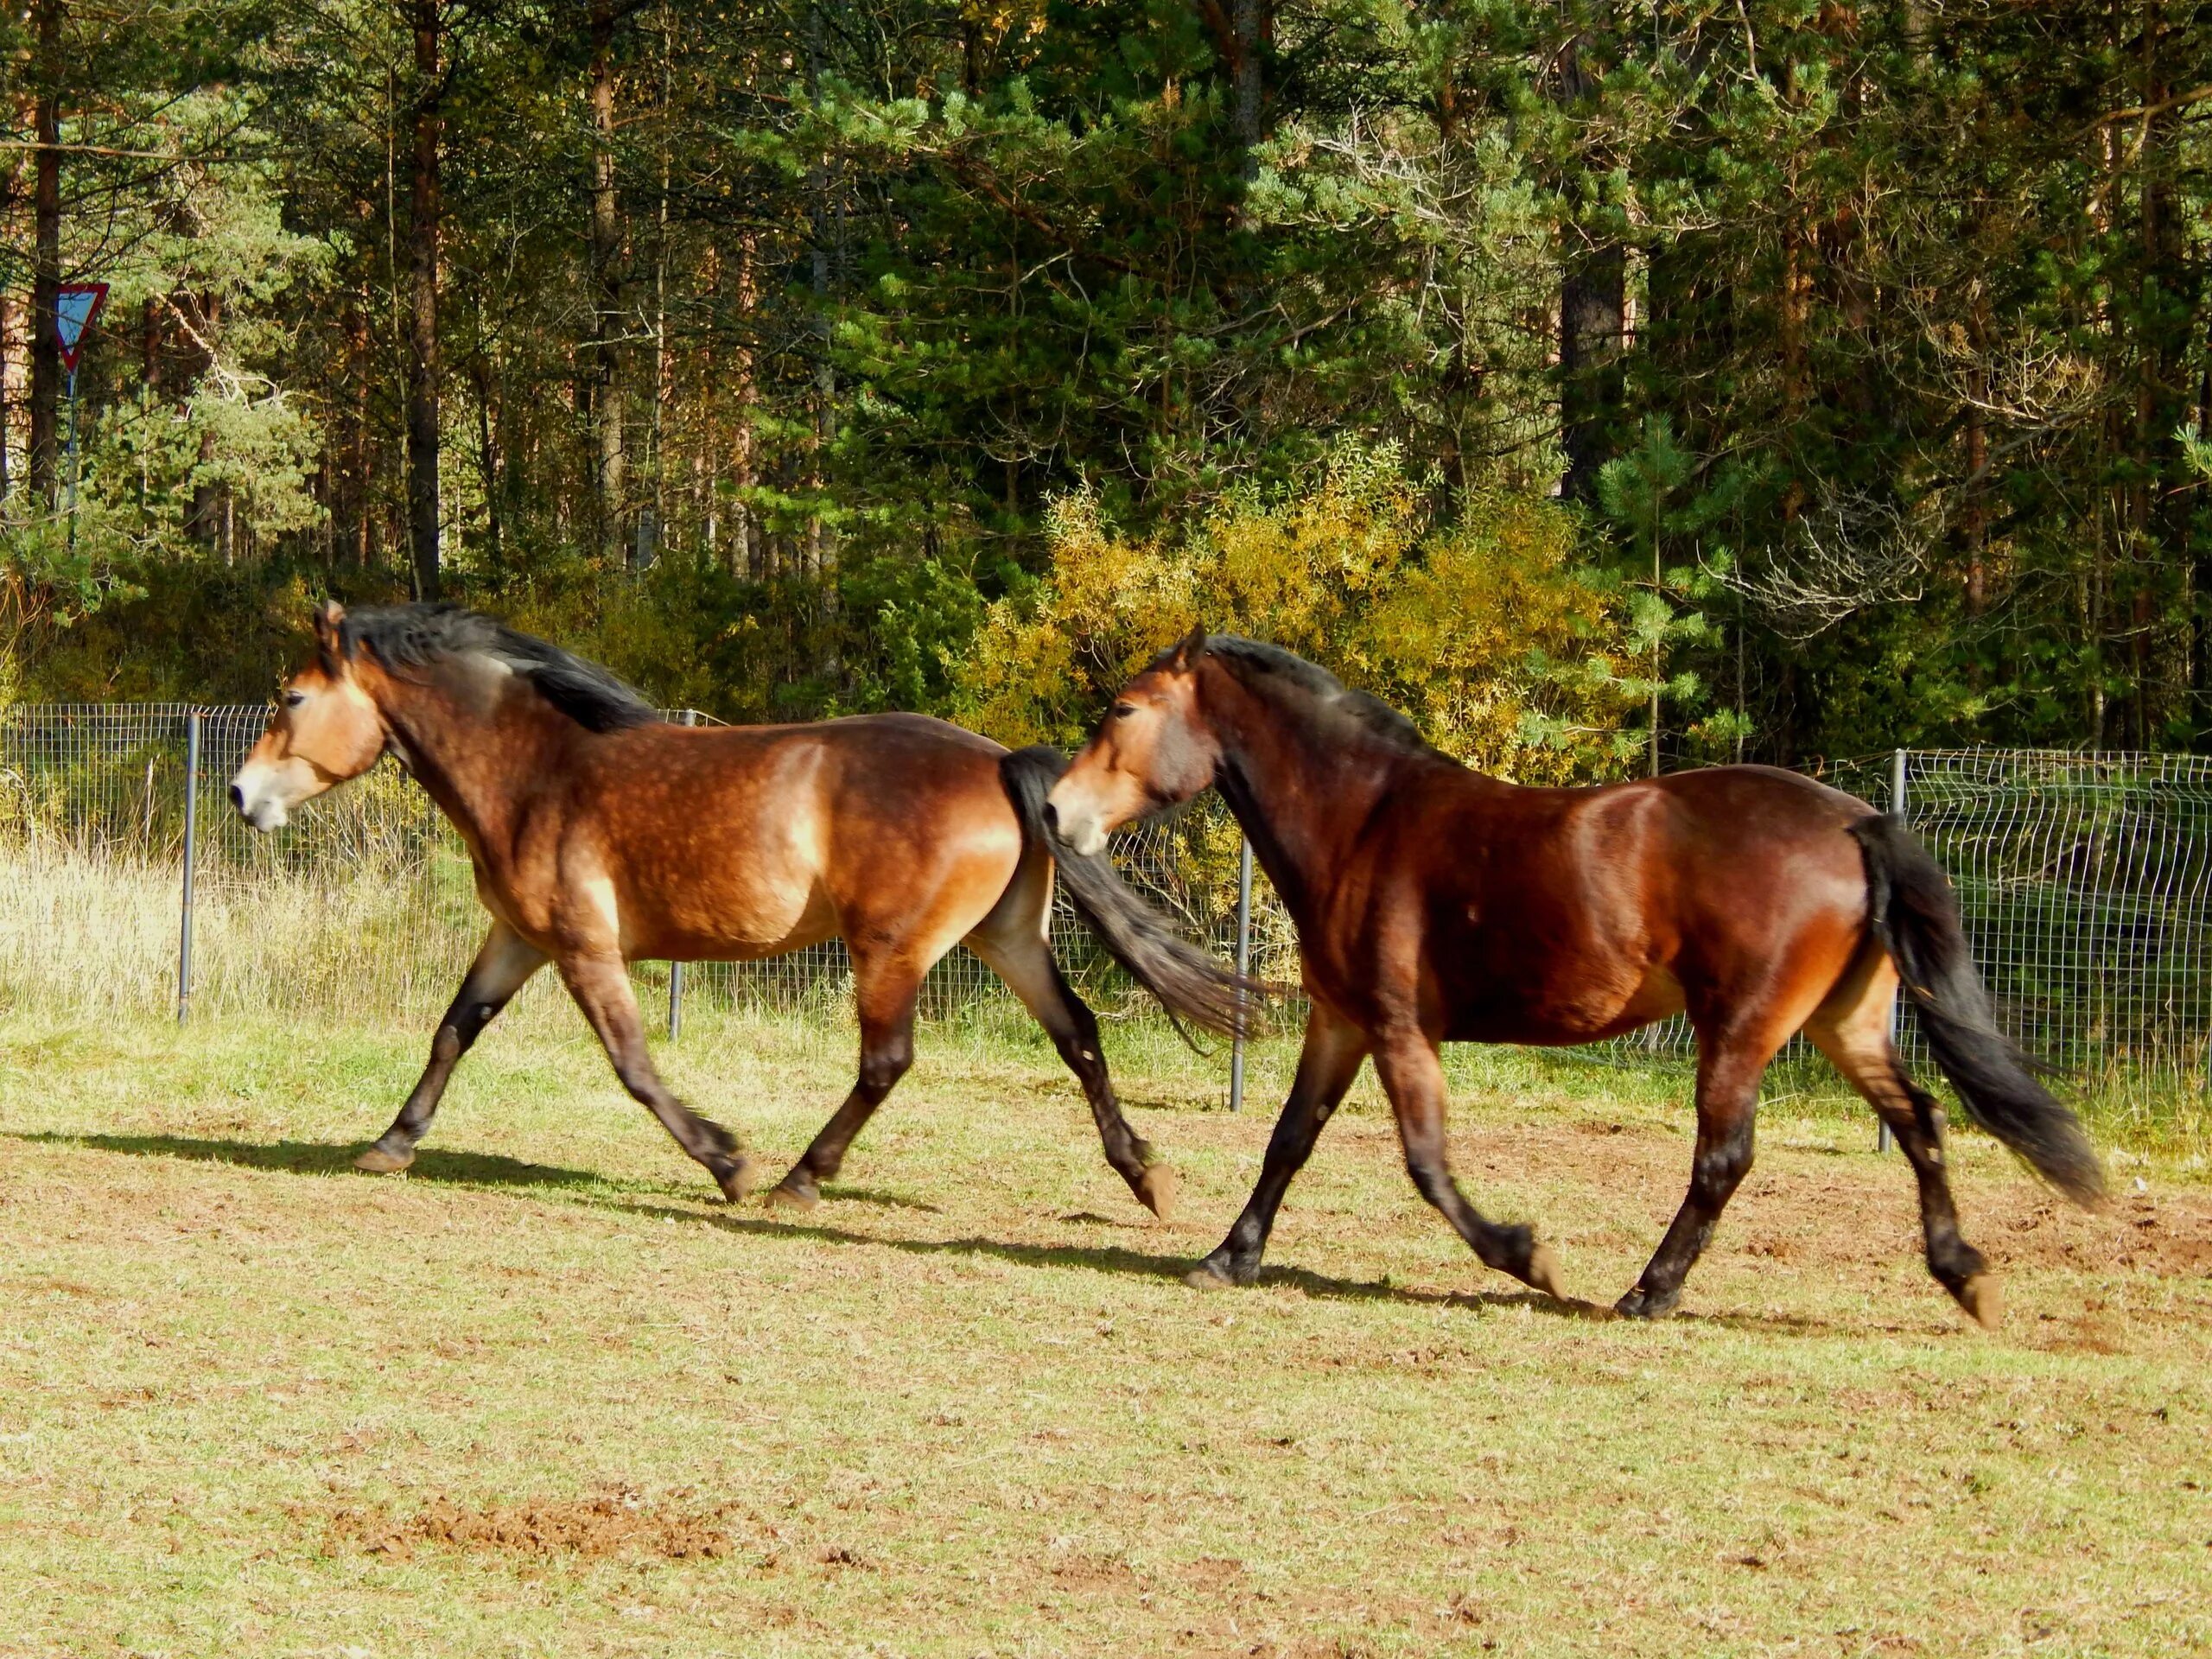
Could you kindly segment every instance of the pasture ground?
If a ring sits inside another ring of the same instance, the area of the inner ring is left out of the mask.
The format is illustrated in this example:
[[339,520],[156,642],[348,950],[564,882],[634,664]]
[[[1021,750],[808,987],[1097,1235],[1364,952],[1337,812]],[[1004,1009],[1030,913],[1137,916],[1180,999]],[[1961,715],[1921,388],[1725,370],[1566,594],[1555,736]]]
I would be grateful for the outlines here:
[[[1816,1098],[1777,1101],[1762,1119],[1761,1158],[1672,1322],[1649,1327],[1557,1308],[1484,1271],[1411,1192],[1370,1077],[1294,1190],[1261,1287],[1205,1295],[1179,1276],[1224,1230],[1255,1173],[1288,1055],[1259,1056],[1253,1112],[1221,1113],[1219,1069],[1177,1058],[1154,1035],[1109,1033],[1134,1116],[1181,1172],[1181,1215],[1154,1222],[1103,1166],[1074,1087],[1040,1045],[938,1031],[817,1213],[798,1220],[720,1205],[572,1025],[496,1028],[464,1067],[416,1170],[380,1180],[346,1171],[415,1076],[424,1033],[312,1033],[277,1024],[79,1028],[17,1019],[0,1037],[0,1655],[158,1655],[2162,1654],[2212,1650],[2212,1193],[2183,1162],[2141,1153],[2115,1165],[2116,1203],[2094,1217],[2057,1207],[1984,1139],[1960,1135],[1955,1160],[1970,1236],[2003,1268],[2008,1319],[1994,1337],[1970,1329],[1923,1272],[1908,1173],[1872,1155],[1870,1119]],[[1681,1194],[1690,1142],[1683,1083],[1475,1054],[1457,1058],[1453,1153],[1464,1182],[1491,1213],[1537,1222],[1577,1292],[1605,1305],[1630,1284]],[[848,1037],[823,1027],[737,1018],[696,1023],[665,1062],[677,1085],[779,1162],[797,1153],[848,1084]]]

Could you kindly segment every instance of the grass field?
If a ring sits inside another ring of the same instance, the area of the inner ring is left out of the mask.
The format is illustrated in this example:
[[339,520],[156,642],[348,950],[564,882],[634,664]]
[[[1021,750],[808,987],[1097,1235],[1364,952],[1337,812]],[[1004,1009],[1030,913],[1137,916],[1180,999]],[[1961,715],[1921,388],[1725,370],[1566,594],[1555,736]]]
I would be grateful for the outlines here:
[[[1817,1098],[1779,1101],[1764,1118],[1760,1160],[1673,1322],[1645,1327],[1544,1303],[1482,1269],[1411,1192],[1372,1081],[1364,1081],[1293,1194],[1260,1287],[1205,1295],[1178,1275],[1218,1238],[1256,1172],[1286,1056],[1259,1058],[1255,1113],[1223,1114],[1218,1067],[1181,1058],[1152,1033],[1109,1035],[1139,1126],[1180,1168],[1181,1215],[1154,1222],[1103,1166],[1072,1085],[1039,1046],[938,1031],[819,1211],[799,1221],[724,1205],[565,1023],[497,1028],[465,1066],[416,1169],[379,1180],[346,1171],[414,1077],[423,1034],[312,1033],[273,1023],[73,1028],[16,1017],[0,1039],[0,1655],[1620,1654],[2168,1654],[2212,1649],[2212,1194],[2184,1161],[2139,1153],[2114,1166],[2117,1202],[2094,1217],[2056,1207],[1983,1139],[1961,1135],[1955,1160],[1969,1233],[2005,1274],[2009,1318],[1995,1337],[1969,1328],[1923,1272],[1907,1172],[1872,1154],[1870,1122]],[[1578,1293],[1606,1305],[1630,1282],[1682,1192],[1690,1120],[1671,1083],[1493,1056],[1456,1060],[1455,1160],[1491,1213],[1537,1222]],[[678,1087],[780,1161],[797,1153],[848,1083],[848,1037],[837,1030],[736,1019],[697,1022],[664,1060]]]

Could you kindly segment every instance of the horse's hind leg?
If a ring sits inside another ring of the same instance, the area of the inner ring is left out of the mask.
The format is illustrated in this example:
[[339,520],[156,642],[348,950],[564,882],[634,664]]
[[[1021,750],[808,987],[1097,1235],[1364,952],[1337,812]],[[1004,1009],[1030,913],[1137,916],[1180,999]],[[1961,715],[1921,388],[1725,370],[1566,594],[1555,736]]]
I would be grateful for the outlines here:
[[912,1064],[915,1006],[922,975],[909,964],[870,961],[855,952],[854,960],[861,1039],[860,1065],[855,1084],[844,1102],[769,1196],[771,1204],[810,1211],[820,1201],[819,1183],[836,1178],[850,1143]]
[[374,1173],[389,1173],[405,1169],[413,1161],[415,1147],[429,1128],[454,1069],[488,1024],[546,960],[544,954],[525,942],[502,922],[494,922],[454,1000],[439,1023],[429,1064],[391,1125],[375,1143],[355,1160],[355,1167]]
[[559,965],[564,982],[601,1039],[626,1090],[651,1110],[686,1153],[708,1169],[724,1194],[732,1203],[744,1198],[753,1185],[753,1166],[729,1130],[690,1111],[663,1083],[650,1059],[626,965],[619,956],[580,956],[563,958]]
[[1755,1119],[1761,1077],[1784,1039],[1755,1026],[1751,1030],[1700,1031],[1696,1096],[1698,1129],[1690,1183],[1685,1198],[1663,1240],[1634,1287],[1617,1305],[1617,1311],[1628,1317],[1659,1318],[1675,1310],[1685,1278],[1707,1246],[1721,1212],[1753,1163]]
[[1395,1115],[1408,1173],[1421,1195],[1440,1211],[1483,1262],[1554,1298],[1564,1300],[1553,1257],[1526,1225],[1492,1223],[1482,1216],[1460,1191],[1450,1171],[1445,1129],[1446,1084],[1438,1050],[1427,1034],[1414,1028],[1378,1034],[1373,1052],[1376,1071]]
[[1891,1041],[1891,1023],[1898,981],[1886,956],[1872,951],[1807,1023],[1805,1033],[1866,1100],[1891,1131],[1912,1167],[1918,1186],[1929,1270],[1965,1310],[1986,1328],[1994,1327],[1999,1317],[1998,1286],[1981,1255],[1962,1238],[1948,1182],[1943,1148],[1943,1115],[1933,1097],[1912,1081]]
[[1097,1019],[1066,981],[1050,950],[1041,905],[1034,917],[988,932],[979,929],[966,942],[1010,988],[1052,1039],[1059,1055],[1083,1087],[1108,1161],[1141,1203],[1163,1220],[1171,1217],[1175,1191],[1173,1172],[1130,1127],[1118,1103],[1103,1057]]

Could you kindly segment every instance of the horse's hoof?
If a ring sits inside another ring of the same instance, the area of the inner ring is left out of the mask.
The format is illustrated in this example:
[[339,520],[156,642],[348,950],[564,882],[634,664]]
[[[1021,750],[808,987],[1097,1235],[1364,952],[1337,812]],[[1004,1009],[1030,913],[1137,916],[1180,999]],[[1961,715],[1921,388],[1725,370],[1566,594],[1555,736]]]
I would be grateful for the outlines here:
[[1527,1284],[1554,1300],[1564,1302],[1568,1300],[1563,1287],[1555,1258],[1546,1245],[1537,1243],[1531,1249],[1522,1277]]
[[1259,1262],[1255,1259],[1249,1272],[1240,1272],[1221,1249],[1183,1275],[1184,1282],[1194,1289],[1238,1289],[1259,1278]]
[[1133,1188],[1135,1196],[1162,1222],[1173,1219],[1178,1186],[1177,1178],[1172,1166],[1163,1163],[1148,1166]]
[[1615,1313],[1623,1318],[1651,1320],[1666,1317],[1674,1311],[1677,1299],[1674,1297],[1658,1297],[1639,1285],[1622,1297],[1615,1305]]
[[1961,1307],[1986,1331],[1994,1331],[2000,1324],[2002,1299],[1999,1281],[1986,1272],[1972,1274],[1954,1293]]
[[377,1143],[353,1160],[353,1167],[363,1172],[379,1174],[397,1173],[408,1168],[415,1160],[414,1150],[394,1151]]
[[709,1167],[726,1200],[734,1204],[741,1202],[748,1197],[757,1185],[758,1169],[754,1160],[741,1155]]
[[814,1211],[821,1202],[819,1192],[811,1183],[797,1186],[787,1178],[767,1193],[764,1201],[767,1207],[804,1214]]

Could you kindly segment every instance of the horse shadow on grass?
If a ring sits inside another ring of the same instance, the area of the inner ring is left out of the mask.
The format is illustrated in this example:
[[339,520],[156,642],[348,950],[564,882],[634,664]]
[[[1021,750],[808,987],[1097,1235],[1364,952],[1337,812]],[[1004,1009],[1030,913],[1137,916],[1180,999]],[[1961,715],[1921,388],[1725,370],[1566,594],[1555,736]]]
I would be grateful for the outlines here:
[[[607,1206],[648,1219],[705,1224],[742,1238],[798,1237],[847,1246],[867,1246],[920,1255],[983,1257],[1033,1268],[1075,1268],[1132,1277],[1181,1280],[1196,1264],[1188,1255],[1160,1255],[1118,1245],[1037,1245],[975,1236],[947,1239],[908,1239],[852,1230],[817,1222],[781,1219],[626,1200]],[[1561,1302],[1532,1291],[1436,1292],[1397,1286],[1382,1281],[1340,1279],[1297,1268],[1263,1268],[1258,1285],[1294,1288],[1316,1299],[1486,1309],[1524,1308],[1544,1316],[1571,1319],[1612,1319],[1611,1309],[1583,1301]]]
[[[706,1224],[741,1238],[800,1236],[833,1244],[872,1247],[924,1255],[984,1257],[1033,1268],[1075,1268],[1138,1278],[1181,1279],[1195,1264],[1189,1255],[1156,1254],[1116,1244],[1036,1245],[976,1236],[939,1240],[901,1238],[807,1221],[650,1202],[620,1195],[636,1185],[593,1172],[534,1163],[499,1154],[421,1149],[405,1179],[458,1186],[570,1191],[584,1203],[655,1220]],[[350,1174],[360,1142],[252,1141],[160,1135],[68,1134],[48,1132],[5,1134],[16,1141],[225,1165],[257,1171],[320,1176]],[[1524,1309],[1545,1317],[1577,1321],[1611,1321],[1618,1318],[1608,1306],[1579,1300],[1562,1302],[1529,1290],[1439,1291],[1325,1275],[1299,1267],[1264,1267],[1258,1284],[1294,1289],[1317,1300],[1491,1310]],[[1827,1334],[1834,1328],[1821,1320],[1792,1314],[1700,1313],[1686,1311],[1672,1316],[1679,1322],[1722,1329],[1795,1335]],[[835,1202],[936,1214],[937,1205],[875,1189],[831,1186],[824,1195]]]
[[[262,1142],[159,1135],[116,1135],[40,1132],[9,1135],[8,1138],[22,1142],[219,1164],[265,1172],[318,1175],[353,1173],[353,1160],[365,1144],[355,1141],[336,1144],[294,1141]],[[406,1173],[409,1179],[461,1185],[517,1187],[606,1188],[617,1185],[591,1172],[532,1163],[498,1154],[423,1149]]]

